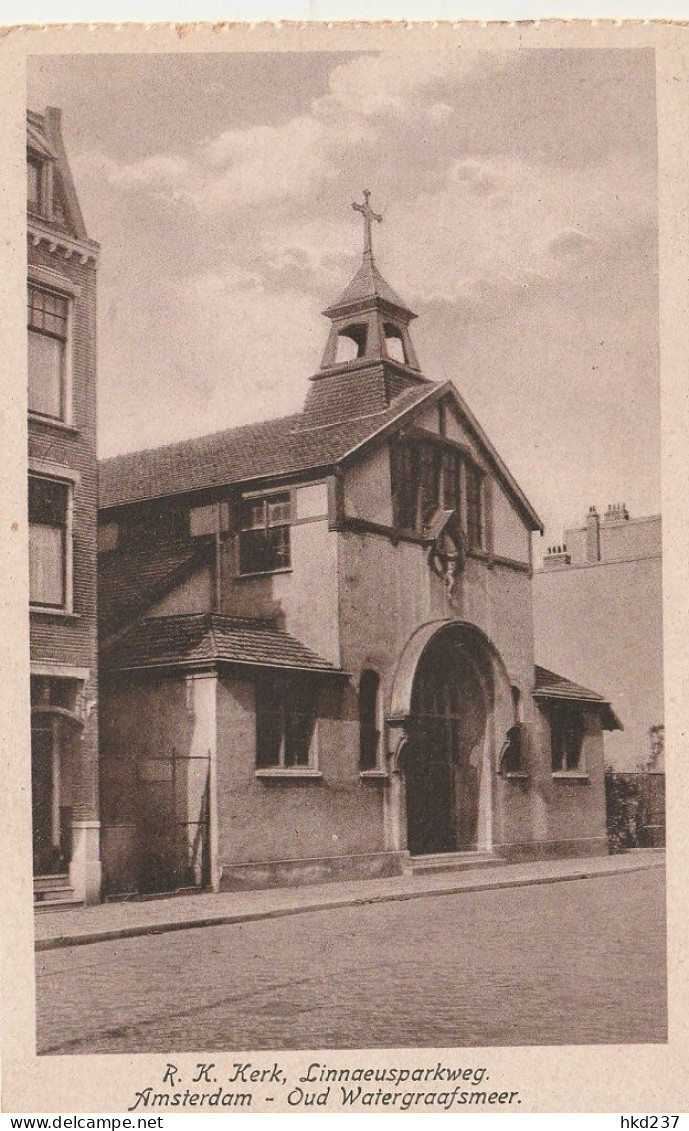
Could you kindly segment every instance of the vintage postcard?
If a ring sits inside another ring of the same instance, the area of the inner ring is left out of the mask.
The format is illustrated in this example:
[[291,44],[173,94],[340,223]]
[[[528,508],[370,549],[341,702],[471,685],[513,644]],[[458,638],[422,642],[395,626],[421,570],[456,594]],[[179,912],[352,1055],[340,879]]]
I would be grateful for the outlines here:
[[131,1112],[132,1127],[171,1113],[676,1112],[687,1111],[686,840],[686,451],[689,32],[679,25],[546,22],[538,25],[188,26],[9,29],[0,42],[3,297],[2,591],[5,845],[3,1106],[7,1112]]

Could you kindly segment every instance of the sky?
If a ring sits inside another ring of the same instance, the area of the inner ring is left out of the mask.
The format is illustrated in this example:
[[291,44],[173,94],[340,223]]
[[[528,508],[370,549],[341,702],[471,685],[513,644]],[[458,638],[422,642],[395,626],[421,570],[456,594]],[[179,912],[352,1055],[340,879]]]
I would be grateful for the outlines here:
[[418,315],[411,332],[425,376],[454,382],[547,526],[545,544],[561,541],[564,527],[581,522],[590,505],[625,501],[633,516],[660,511],[657,255],[656,124],[653,51],[607,50],[440,51],[397,54],[288,53],[49,56],[30,59],[27,102],[32,109],[61,106],[65,142],[89,235],[100,242],[98,343],[99,455],[106,456],[298,411],[325,344],[328,322],[320,313],[342,290],[361,262],[362,223],[350,206],[369,187],[372,205],[385,219],[373,230],[376,261],[384,276]]

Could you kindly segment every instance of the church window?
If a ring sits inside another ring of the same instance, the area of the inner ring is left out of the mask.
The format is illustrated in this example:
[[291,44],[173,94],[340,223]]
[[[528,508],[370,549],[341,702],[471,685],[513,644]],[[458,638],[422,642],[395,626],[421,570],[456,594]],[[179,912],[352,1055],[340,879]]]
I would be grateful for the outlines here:
[[456,450],[449,448],[442,448],[442,506],[444,510],[453,510],[459,518],[460,512],[460,456]]
[[392,488],[395,524],[402,529],[413,529],[416,524],[416,494],[418,478],[418,449],[409,442],[403,440],[393,444],[391,451]]
[[241,503],[239,545],[239,573],[246,574],[272,572],[290,568],[290,524],[292,513],[290,491],[275,494],[243,498]]
[[312,681],[302,677],[279,673],[274,675],[261,677],[256,686],[256,762],[259,769],[271,768],[296,769],[312,766],[315,758],[316,712],[316,687]]
[[380,678],[375,671],[367,669],[362,672],[359,688],[360,757],[360,770],[365,771],[379,768],[381,756],[382,721],[381,716]]
[[69,298],[30,284],[28,294],[28,344],[29,412],[52,419],[65,421],[67,414],[66,396],[67,350],[69,326]]
[[[484,545],[483,473],[459,448],[441,439],[433,440],[402,438],[393,443],[391,450],[391,469],[394,521],[397,528],[423,532],[438,509],[454,512],[466,531],[469,548],[479,549]],[[461,482],[463,473],[466,481],[466,502],[463,516]]]
[[523,757],[524,731],[522,717],[522,710],[521,693],[518,687],[514,685],[510,688],[511,694],[513,718],[512,725],[508,730],[499,757],[499,772],[506,774],[520,774],[523,770]]
[[66,609],[69,603],[68,582],[68,555],[70,551],[71,485],[62,481],[31,475],[29,479],[29,554],[30,602],[32,606],[49,609]]
[[583,713],[580,704],[569,702],[551,703],[550,714],[552,773],[576,772],[582,769],[582,751],[584,731]]
[[473,464],[468,462],[466,468],[466,530],[469,547],[473,549],[480,548],[483,544],[483,478],[479,469]]
[[439,480],[441,451],[436,445],[423,443],[418,446],[420,459],[418,496],[419,500],[419,510],[417,516],[417,527],[422,530],[432,518],[439,505]]

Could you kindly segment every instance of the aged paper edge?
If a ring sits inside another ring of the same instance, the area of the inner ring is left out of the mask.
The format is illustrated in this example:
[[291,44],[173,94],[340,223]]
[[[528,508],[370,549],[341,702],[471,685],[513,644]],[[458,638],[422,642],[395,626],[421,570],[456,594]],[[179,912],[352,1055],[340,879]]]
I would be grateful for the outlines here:
[[[686,507],[689,349],[687,344],[689,255],[688,181],[689,157],[689,47],[683,35],[684,20],[571,20],[492,22],[270,23],[253,24],[37,25],[2,28],[0,42],[0,135],[4,159],[0,232],[5,286],[0,294],[0,323],[5,327],[1,365],[4,394],[0,428],[4,458],[0,489],[2,585],[0,619],[6,659],[0,694],[4,730],[2,750],[2,826],[5,832],[3,944],[3,1109],[15,1112],[124,1111],[135,1089],[160,1080],[166,1057],[159,1055],[40,1057],[35,1056],[30,827],[28,704],[28,592],[26,562],[26,427],[24,299],[25,276],[24,115],[25,55],[76,52],[266,50],[347,49],[355,42],[369,50],[464,47],[475,50],[592,47],[656,47],[659,129],[660,301],[663,479],[666,716],[668,743],[668,823],[669,1041],[666,1045],[545,1047],[458,1050],[457,1061],[486,1064],[492,1075],[524,1095],[521,1111],[686,1111],[689,1095],[687,1056],[689,1025],[685,903],[687,891],[689,784],[684,746],[689,728],[685,689],[689,683],[689,645],[686,638],[689,544]],[[377,1050],[327,1054],[329,1061],[410,1064],[434,1064],[440,1049]],[[279,1060],[291,1069],[305,1062],[305,1053],[279,1053]],[[204,1056],[197,1052],[175,1056],[180,1066],[190,1068]],[[230,1064],[235,1054],[213,1054],[212,1059]]]

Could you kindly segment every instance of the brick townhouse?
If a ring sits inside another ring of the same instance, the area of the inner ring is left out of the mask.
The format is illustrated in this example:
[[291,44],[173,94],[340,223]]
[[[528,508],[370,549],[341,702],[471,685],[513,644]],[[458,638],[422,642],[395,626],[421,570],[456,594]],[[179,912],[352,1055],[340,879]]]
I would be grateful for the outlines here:
[[43,113],[27,112],[28,233],[28,308],[29,526],[33,860],[35,898],[41,901],[70,900],[90,902],[100,899],[97,701],[96,535],[97,525],[96,403],[96,278],[99,248],[87,235],[62,139],[60,110],[50,107]]

